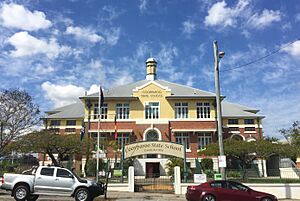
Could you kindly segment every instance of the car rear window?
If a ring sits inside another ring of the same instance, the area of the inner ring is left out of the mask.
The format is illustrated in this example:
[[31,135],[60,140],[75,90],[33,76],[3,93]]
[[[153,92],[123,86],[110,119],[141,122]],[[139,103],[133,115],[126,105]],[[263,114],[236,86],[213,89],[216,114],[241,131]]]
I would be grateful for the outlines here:
[[218,181],[214,181],[216,182],[213,182],[209,185],[213,188],[225,188],[226,186],[224,182]]
[[46,176],[53,176],[54,170],[54,168],[43,168],[42,167],[41,172],[40,174]]

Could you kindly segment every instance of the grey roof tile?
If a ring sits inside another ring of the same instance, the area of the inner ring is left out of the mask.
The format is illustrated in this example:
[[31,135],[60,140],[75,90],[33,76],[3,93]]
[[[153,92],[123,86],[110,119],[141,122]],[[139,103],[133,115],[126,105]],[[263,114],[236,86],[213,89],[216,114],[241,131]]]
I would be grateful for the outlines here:
[[81,101],[73,104],[68,105],[58,108],[56,108],[50,111],[48,111],[48,115],[44,118],[52,119],[67,118],[83,118],[84,116],[84,106],[82,102]]
[[261,115],[256,114],[259,110],[242,105],[228,102],[224,101],[221,102],[222,106],[222,116],[225,117],[259,117],[263,117],[265,116]]
[[[203,97],[201,98],[210,97],[215,97],[214,93],[209,92],[186,86],[162,80],[155,80],[157,83],[170,89],[172,94],[172,95],[168,97],[178,97],[182,98],[187,97]],[[264,116],[256,114],[259,110],[253,108],[238,104],[222,101],[222,116],[225,117],[264,117]],[[73,104],[72,104],[58,108],[48,111],[48,116],[45,118],[53,118],[51,119],[60,118],[83,118],[84,114],[84,106],[82,102],[78,102]],[[141,80],[136,82],[117,87],[104,91],[104,97],[121,98],[127,97],[131,97],[132,93],[132,90],[149,82],[151,82],[147,80]],[[80,98],[94,98],[98,97],[98,93],[94,93]]]
[[[213,93],[186,86],[162,80],[155,80],[155,82],[170,89],[171,89],[172,96],[177,97],[212,97],[216,95]],[[110,89],[103,91],[104,97],[131,97],[133,92],[132,90],[147,83],[152,81],[145,80],[141,80],[136,82],[120,86]],[[92,94],[83,97],[81,98],[87,97],[85,98],[94,97],[99,97],[99,92]]]

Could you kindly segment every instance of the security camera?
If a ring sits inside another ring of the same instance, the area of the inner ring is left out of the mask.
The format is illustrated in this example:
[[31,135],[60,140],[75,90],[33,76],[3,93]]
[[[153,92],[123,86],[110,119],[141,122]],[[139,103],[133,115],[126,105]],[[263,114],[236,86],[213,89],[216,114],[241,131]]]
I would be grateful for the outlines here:
[[219,53],[219,58],[223,58],[225,54],[225,52],[221,51]]

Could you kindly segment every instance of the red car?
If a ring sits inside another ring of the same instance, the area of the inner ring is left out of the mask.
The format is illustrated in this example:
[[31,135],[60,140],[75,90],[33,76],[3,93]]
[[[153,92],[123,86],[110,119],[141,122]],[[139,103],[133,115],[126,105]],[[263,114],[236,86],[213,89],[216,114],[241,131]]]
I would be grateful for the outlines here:
[[217,180],[219,181],[211,181],[201,184],[197,186],[188,186],[187,188],[186,199],[189,201],[277,201],[277,199],[274,195],[256,191],[242,184],[237,182],[231,181]]

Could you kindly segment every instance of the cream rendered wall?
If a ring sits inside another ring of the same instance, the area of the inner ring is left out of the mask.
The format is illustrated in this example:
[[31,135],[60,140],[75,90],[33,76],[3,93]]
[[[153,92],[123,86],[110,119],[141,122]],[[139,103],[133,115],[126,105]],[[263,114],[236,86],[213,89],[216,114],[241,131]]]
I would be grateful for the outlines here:
[[[215,109],[213,105],[214,100],[210,99],[192,99],[188,98],[186,99],[180,98],[176,99],[171,99],[167,100],[165,96],[171,96],[171,92],[153,83],[151,83],[140,89],[136,92],[133,92],[132,96],[139,98],[136,100],[119,100],[121,101],[115,100],[109,100],[105,101],[108,105],[108,119],[114,119],[116,111],[116,103],[129,103],[129,107],[130,111],[129,116],[130,119],[145,119],[145,102],[159,102],[160,110],[160,119],[175,119],[175,102],[188,102],[189,112],[189,118],[196,119],[197,117],[197,113],[196,102],[210,102],[210,114],[212,119],[216,118],[215,117]],[[92,101],[91,114],[91,120],[93,120],[94,108],[94,104],[97,103],[97,100]],[[87,122],[88,113],[88,109],[85,105],[85,119]]]
[[[139,99],[138,101],[132,102],[131,118],[138,119],[145,118],[145,114],[144,109],[145,102],[159,102],[160,112],[160,118],[171,118],[174,116],[174,112],[172,107],[165,97],[171,95],[171,91],[167,91],[156,85],[152,83],[139,90],[138,92],[133,93],[133,97],[138,97]],[[157,93],[152,93],[152,92],[156,92]]]

